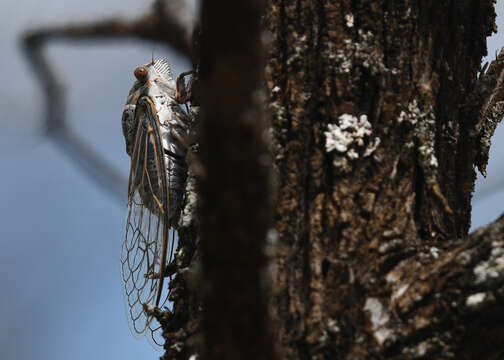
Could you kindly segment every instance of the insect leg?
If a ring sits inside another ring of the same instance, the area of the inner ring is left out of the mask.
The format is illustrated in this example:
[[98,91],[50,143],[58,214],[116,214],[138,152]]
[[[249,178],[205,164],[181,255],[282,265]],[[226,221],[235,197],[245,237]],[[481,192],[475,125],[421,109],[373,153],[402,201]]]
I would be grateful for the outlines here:
[[175,112],[175,113],[179,120],[180,120],[184,123],[186,128],[188,128],[190,123],[192,119],[186,112],[181,109],[180,110],[182,111],[178,112]]
[[[165,266],[164,278],[165,277],[170,277],[176,273],[177,271],[177,266],[174,261]],[[144,274],[144,277],[148,279],[157,279],[161,278],[159,272],[151,272]]]
[[189,123],[190,119],[187,115],[180,111],[176,111],[181,109],[173,109],[174,111],[175,117],[171,119],[174,123],[180,127],[185,131],[187,131],[189,127]]
[[184,104],[191,100],[191,86],[186,86],[185,81],[185,77],[189,75],[191,75],[195,73],[192,69],[191,71],[184,72],[180,74],[177,78],[176,83],[177,88],[176,89],[175,100],[180,104]]

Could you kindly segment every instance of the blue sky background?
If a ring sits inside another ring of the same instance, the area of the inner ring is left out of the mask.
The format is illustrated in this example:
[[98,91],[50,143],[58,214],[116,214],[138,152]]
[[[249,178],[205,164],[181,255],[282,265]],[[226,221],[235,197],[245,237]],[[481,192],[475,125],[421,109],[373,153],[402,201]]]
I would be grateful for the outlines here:
[[[0,77],[5,85],[0,88],[0,104],[3,110],[0,119],[0,222],[1,228],[0,247],[0,358],[4,360],[45,359],[153,359],[158,357],[147,342],[134,340],[129,331],[123,305],[119,272],[119,256],[126,213],[125,201],[119,201],[90,179],[55,145],[42,135],[41,121],[43,106],[40,89],[19,51],[18,36],[24,29],[51,23],[91,19],[119,14],[134,15],[144,10],[144,2],[129,0],[103,2],[96,0],[81,1],[77,0],[3,0],[0,18]],[[129,165],[120,124],[122,108],[133,79],[133,68],[149,60],[154,48],[156,56],[166,56],[174,65],[175,74],[188,69],[190,65],[175,54],[153,44],[130,41],[117,43],[62,44],[49,47],[50,58],[64,78],[68,91],[69,111],[73,129],[78,132],[126,176]],[[504,128],[501,124],[493,140],[487,179],[479,177],[473,205],[473,226],[479,226],[496,218],[504,209]],[[498,47],[504,46],[504,5],[500,2],[498,22],[503,32],[489,39],[489,54],[493,57]]]

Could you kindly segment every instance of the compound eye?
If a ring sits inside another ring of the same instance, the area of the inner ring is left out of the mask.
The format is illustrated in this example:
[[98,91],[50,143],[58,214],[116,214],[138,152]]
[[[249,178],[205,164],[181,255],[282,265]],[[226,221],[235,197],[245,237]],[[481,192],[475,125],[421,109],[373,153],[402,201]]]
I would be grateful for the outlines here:
[[135,67],[134,73],[135,77],[140,81],[144,81],[146,79],[148,71],[144,66],[140,66],[136,68]]

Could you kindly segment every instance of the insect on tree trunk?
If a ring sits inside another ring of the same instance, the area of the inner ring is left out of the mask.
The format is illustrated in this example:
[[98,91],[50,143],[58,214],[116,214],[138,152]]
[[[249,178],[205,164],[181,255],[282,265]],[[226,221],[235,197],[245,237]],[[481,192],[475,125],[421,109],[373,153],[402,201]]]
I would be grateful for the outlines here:
[[[384,1],[247,1],[202,2],[200,38],[192,55],[199,67],[200,85],[195,91],[201,114],[199,161],[192,160],[186,205],[179,230],[178,272],[172,283],[173,312],[159,312],[164,331],[166,359],[193,359],[196,354],[206,359],[435,359],[498,359],[504,352],[504,217],[468,236],[476,166],[485,174],[491,135],[504,112],[504,52],[479,75],[481,59],[486,53],[486,37],[496,30],[494,4],[492,0]],[[138,22],[131,32],[147,38],[163,38],[190,55],[185,38],[193,31],[183,28],[178,39],[166,26],[176,24],[168,2],[158,1],[161,16],[154,22]],[[264,78],[270,126],[267,137],[261,130],[260,92],[255,90]],[[269,192],[267,159],[264,155],[264,139],[269,138],[276,189]],[[272,193],[276,194],[271,224],[267,207]],[[261,42],[267,49],[262,66]],[[201,193],[202,205],[197,207],[196,192]],[[117,27],[123,36],[128,26]],[[151,33],[158,25],[163,31]]]

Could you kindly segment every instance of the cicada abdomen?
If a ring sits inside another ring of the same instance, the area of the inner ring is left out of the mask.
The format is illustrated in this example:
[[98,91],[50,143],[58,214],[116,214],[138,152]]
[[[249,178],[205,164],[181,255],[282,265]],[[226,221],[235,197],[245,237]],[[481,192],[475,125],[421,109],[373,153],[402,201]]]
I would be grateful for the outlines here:
[[177,227],[183,201],[183,195],[187,174],[185,139],[187,135],[187,123],[188,115],[178,102],[176,84],[172,77],[169,64],[163,58],[134,69],[136,80],[128,95],[122,118],[123,133],[126,141],[126,150],[131,159],[128,195],[128,213],[125,236],[121,253],[121,269],[128,317],[134,335],[144,334],[149,329],[153,334],[157,329],[151,322],[151,317],[146,313],[144,305],[163,306],[168,301],[169,291],[163,291],[163,287],[166,267],[172,260],[175,239],[174,232]]

